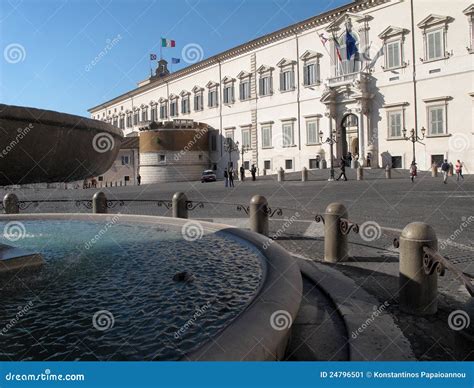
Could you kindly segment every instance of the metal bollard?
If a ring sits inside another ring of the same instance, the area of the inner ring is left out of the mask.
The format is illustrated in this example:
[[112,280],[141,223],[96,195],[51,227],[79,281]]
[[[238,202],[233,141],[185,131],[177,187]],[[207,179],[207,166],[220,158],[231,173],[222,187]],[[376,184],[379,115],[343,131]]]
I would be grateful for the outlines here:
[[363,171],[364,171],[362,167],[363,166],[359,166],[357,169],[357,180],[363,180],[363,174],[364,176]]
[[459,323],[456,328],[460,329],[455,332],[455,355],[457,360],[470,361],[474,361],[474,325],[469,323],[469,317],[474,317],[474,299],[470,298],[459,312],[453,312],[450,321],[453,326],[457,322]]
[[8,193],[4,196],[3,201],[3,206],[6,214],[18,214],[19,212],[19,204],[18,197],[13,193]]
[[265,197],[260,195],[256,195],[251,198],[249,209],[250,221],[250,229],[254,232],[267,236],[269,231],[268,222],[268,203]]
[[280,168],[277,172],[277,181],[280,182],[284,181],[285,172],[284,171],[282,167],[280,167]]
[[385,178],[387,179],[391,179],[391,169],[389,165],[387,165],[385,169]]
[[95,193],[92,199],[93,213],[98,213],[103,214],[107,213],[107,199],[105,193],[104,193],[100,191]]
[[327,206],[324,217],[325,236],[324,239],[324,261],[334,263],[348,259],[348,246],[347,235],[342,233],[340,225],[340,219],[349,217],[346,207],[340,203],[332,203]]
[[301,173],[301,180],[302,182],[306,182],[308,179],[308,171],[306,167],[303,167]]
[[437,310],[437,276],[436,272],[430,275],[426,274],[423,267],[423,262],[424,256],[423,247],[427,246],[437,251],[437,239],[435,231],[430,225],[420,222],[414,222],[407,225],[403,230],[400,237],[399,248],[400,255],[399,272],[399,301],[401,310],[411,314],[420,315],[426,315],[435,314]]
[[173,195],[172,200],[172,216],[176,218],[188,218],[187,200],[187,196],[182,192],[177,192]]

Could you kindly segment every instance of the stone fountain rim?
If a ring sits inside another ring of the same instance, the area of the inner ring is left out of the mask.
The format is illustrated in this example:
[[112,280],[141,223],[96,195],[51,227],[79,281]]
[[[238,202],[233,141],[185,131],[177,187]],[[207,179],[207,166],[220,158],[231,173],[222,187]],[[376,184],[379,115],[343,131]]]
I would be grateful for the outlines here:
[[103,121],[91,119],[86,117],[55,111],[37,108],[11,105],[4,104],[0,104],[0,120],[8,120],[34,124],[34,123],[59,127],[87,130],[101,130],[103,131],[119,137],[123,137],[123,133],[121,129]]
[[[145,222],[182,226],[191,221],[199,222],[205,230],[216,232],[221,231],[245,240],[256,249],[266,260],[263,270],[264,274],[259,290],[250,303],[244,310],[217,334],[215,338],[205,343],[198,349],[184,356],[181,360],[194,361],[248,361],[279,360],[283,359],[292,326],[274,329],[276,314],[284,312],[290,317],[290,321],[294,322],[300,306],[302,295],[302,279],[298,264],[290,254],[277,243],[265,236],[246,230],[227,225],[195,220],[156,216],[134,215],[126,215],[120,214],[120,218],[125,221],[141,223]],[[48,213],[0,215],[0,220],[70,220],[101,221],[118,214],[95,214],[73,213],[64,214]]]

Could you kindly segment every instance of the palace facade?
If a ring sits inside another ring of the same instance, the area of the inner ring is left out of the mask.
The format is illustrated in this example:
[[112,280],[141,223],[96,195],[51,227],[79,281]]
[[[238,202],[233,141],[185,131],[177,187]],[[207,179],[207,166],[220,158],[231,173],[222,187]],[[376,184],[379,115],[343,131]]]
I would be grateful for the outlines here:
[[[412,133],[421,139],[415,144],[416,160],[420,169],[427,169],[446,158],[453,163],[459,158],[465,165],[464,173],[474,172],[474,141],[473,118],[474,86],[474,4],[465,0],[439,1],[417,0],[358,0],[238,46],[172,73],[167,72],[165,61],[160,62],[155,76],[139,83],[137,88],[88,110],[92,118],[107,121],[123,129],[127,136],[135,136],[152,121],[171,121],[175,119],[189,119],[206,124],[209,129],[209,167],[222,172],[231,158],[234,164],[257,165],[259,173],[273,173],[281,167],[287,171],[316,168],[318,160],[330,160],[330,148],[326,141],[331,134],[335,137],[334,158],[338,159],[349,152],[358,156],[361,164],[367,166],[367,155],[371,160],[371,167],[408,168],[413,158],[413,143],[407,139]],[[346,43],[347,31],[356,39],[357,52],[348,59]],[[227,137],[239,142],[238,151],[229,153],[225,146]],[[172,163],[162,158],[156,164]]]

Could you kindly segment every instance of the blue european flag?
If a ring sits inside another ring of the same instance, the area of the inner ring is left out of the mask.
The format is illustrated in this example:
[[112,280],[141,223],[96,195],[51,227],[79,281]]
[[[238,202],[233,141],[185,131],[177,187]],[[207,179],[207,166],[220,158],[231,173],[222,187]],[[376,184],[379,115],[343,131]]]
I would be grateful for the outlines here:
[[357,55],[358,54],[358,50],[356,42],[356,40],[354,37],[346,27],[346,43],[347,59],[350,60],[353,55]]
[[176,64],[180,63],[180,59],[178,58],[171,58],[172,60],[172,64]]

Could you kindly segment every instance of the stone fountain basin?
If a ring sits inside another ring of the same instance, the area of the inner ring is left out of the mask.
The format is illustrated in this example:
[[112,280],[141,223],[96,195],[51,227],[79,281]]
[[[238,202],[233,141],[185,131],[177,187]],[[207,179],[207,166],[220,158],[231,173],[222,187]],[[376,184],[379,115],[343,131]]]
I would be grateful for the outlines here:
[[83,117],[41,109],[0,104],[0,186],[19,184],[59,182],[71,182],[103,174],[110,168],[119,151],[123,137],[122,130],[104,122]]
[[[205,233],[230,236],[244,246],[250,247],[261,256],[261,268],[262,274],[259,288],[244,308],[209,340],[208,339],[197,348],[184,355],[183,360],[219,360],[223,361],[260,360],[283,360],[291,329],[291,324],[295,319],[300,305],[302,294],[302,281],[299,268],[289,253],[275,242],[270,243],[267,237],[245,230],[226,225],[199,221]],[[54,222],[59,220],[66,221],[108,222],[113,215],[101,214],[17,214],[15,215],[0,215],[0,223],[25,223],[33,221]],[[119,224],[130,226],[135,224],[146,225],[147,230],[173,228],[182,230],[190,220],[166,217],[125,215],[119,214]],[[201,260],[206,260],[206,253],[193,250],[193,254],[198,254]],[[135,256],[132,260],[141,260]],[[245,258],[238,258],[245,263]],[[162,266],[160,271],[167,271]],[[219,274],[226,272],[218,270]]]

